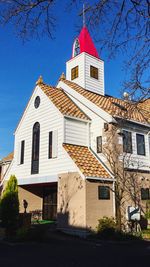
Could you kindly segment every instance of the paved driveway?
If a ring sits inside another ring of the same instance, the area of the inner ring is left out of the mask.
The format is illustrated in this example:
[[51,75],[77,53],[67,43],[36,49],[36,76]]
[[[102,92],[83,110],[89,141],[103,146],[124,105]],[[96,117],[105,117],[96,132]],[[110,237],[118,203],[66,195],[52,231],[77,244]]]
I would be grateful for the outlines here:
[[67,238],[58,238],[56,239],[52,239],[47,243],[22,243],[18,244],[4,243],[0,243],[0,267],[10,266],[21,267],[31,267],[29,266],[38,267],[49,267],[53,266],[70,267],[74,266],[78,267],[82,266],[89,267],[87,266],[94,267],[94,266],[107,267],[111,266],[118,267],[130,267],[128,266],[137,267],[146,267],[150,266],[150,243],[144,244],[131,244],[133,243],[124,244],[104,242],[97,244],[89,242],[82,240]]

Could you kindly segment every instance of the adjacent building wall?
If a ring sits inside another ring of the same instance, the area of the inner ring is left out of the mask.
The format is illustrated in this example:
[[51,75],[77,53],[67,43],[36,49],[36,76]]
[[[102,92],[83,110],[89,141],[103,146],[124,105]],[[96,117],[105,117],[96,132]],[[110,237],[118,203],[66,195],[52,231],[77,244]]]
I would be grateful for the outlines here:
[[130,185],[129,183],[130,188],[128,188],[124,194],[124,196],[122,202],[122,216],[125,217],[126,217],[127,213],[127,210],[129,206],[136,207],[140,207],[141,211],[141,215],[144,215],[148,210],[149,209],[150,211],[150,203],[148,199],[146,200],[142,200],[141,197],[141,188],[147,189],[145,188],[150,188],[150,173],[142,173],[134,171],[135,172],[128,171],[127,173],[127,177],[129,177],[130,181]]
[[[144,126],[142,127],[141,128],[139,124],[139,127],[131,124],[130,128],[129,126],[125,127],[124,125],[124,130],[130,131],[132,134],[132,153],[131,155],[130,166],[128,167],[132,168],[144,170],[149,170],[150,172],[150,148],[149,137],[148,132],[149,134],[149,129],[147,129],[145,130]],[[140,134],[144,135],[145,145],[145,155],[138,155],[137,152],[137,145],[136,134]],[[122,140],[123,142],[123,139]]]
[[10,167],[11,161],[6,161],[8,162],[1,162],[0,165],[0,181],[1,183],[3,179],[9,167]]

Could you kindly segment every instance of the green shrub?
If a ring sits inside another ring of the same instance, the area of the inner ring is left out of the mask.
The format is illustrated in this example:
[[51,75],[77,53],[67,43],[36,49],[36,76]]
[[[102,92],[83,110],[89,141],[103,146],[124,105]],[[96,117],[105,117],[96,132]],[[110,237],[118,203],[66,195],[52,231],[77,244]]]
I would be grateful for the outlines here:
[[23,227],[18,229],[17,228],[16,235],[16,239],[21,240],[21,241],[26,240],[26,238],[28,234],[28,229],[27,229]]
[[116,233],[116,223],[113,218],[103,217],[103,218],[98,220],[97,233],[101,238],[109,239],[113,238]]
[[18,189],[17,181],[16,177],[13,175],[12,175],[7,183],[5,190],[3,193],[0,203],[0,209],[2,224],[5,227],[7,232],[13,232],[17,227],[19,212],[19,208]]
[[113,218],[103,217],[103,218],[98,220],[97,233],[98,231],[98,233],[103,231],[106,230],[115,230],[116,228],[116,223]]
[[47,237],[47,231],[49,227],[47,225],[43,225],[37,224],[39,225],[33,225],[31,228],[27,229],[23,227],[19,228],[16,233],[16,240],[23,241],[34,241],[39,242],[46,241]]

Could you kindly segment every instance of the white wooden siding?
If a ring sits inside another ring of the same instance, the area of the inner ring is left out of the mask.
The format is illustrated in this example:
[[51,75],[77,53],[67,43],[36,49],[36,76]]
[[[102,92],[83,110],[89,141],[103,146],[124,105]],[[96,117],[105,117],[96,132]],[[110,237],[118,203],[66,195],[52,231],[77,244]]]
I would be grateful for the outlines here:
[[18,142],[17,147],[18,154],[17,157],[17,163],[19,166],[20,162],[21,150],[21,142],[22,140]]
[[87,146],[88,144],[88,123],[79,121],[74,119],[65,118],[65,143],[80,145]]
[[[103,61],[93,57],[87,54],[85,54],[85,87],[86,89],[99,94],[104,95],[104,63]],[[90,76],[90,67],[91,65],[97,68],[98,70],[98,80]]]
[[[130,168],[135,168],[139,169],[150,170],[150,159],[149,142],[149,138],[148,134],[144,133],[144,132],[132,130],[132,128],[126,128],[128,129],[123,129],[129,131],[132,133],[132,153],[130,156],[129,154],[130,160],[127,167]],[[138,155],[137,153],[137,149],[136,134],[143,134],[145,139],[145,155]]]
[[90,146],[93,150],[102,160],[106,161],[105,157],[100,153],[101,154],[97,154],[97,148],[96,137],[98,136],[102,136],[102,131],[104,126],[104,122],[106,122],[99,116],[89,108],[79,101],[73,97],[69,95],[69,96],[79,107],[81,109],[91,118],[90,128],[89,125],[87,129],[88,135],[88,146]]
[[[32,144],[32,134],[33,126],[35,122],[39,122],[40,126],[40,147],[39,170],[39,174],[32,175],[32,177],[35,177],[35,183],[36,181],[36,177],[49,176],[56,176],[56,174],[62,173],[70,171],[78,171],[75,165],[73,162],[65,152],[62,146],[63,141],[63,123],[64,117],[42,91],[39,87],[34,92],[29,102],[26,110],[18,127],[16,131],[15,137],[14,158],[12,165],[7,174],[5,178],[8,179],[11,174],[15,174],[18,179],[28,179],[31,175],[31,166]],[[49,133],[51,131],[57,131],[57,138],[55,134],[55,143],[58,143],[57,150],[54,155],[58,157],[50,159],[48,157]],[[18,149],[20,149],[19,143],[25,139],[24,164],[18,164]],[[37,95],[41,97],[41,102],[39,108],[35,109],[34,106],[34,100]]]
[[58,154],[57,151],[58,153],[58,131],[56,130],[55,129],[52,133],[52,158],[56,158]]
[[66,79],[71,81],[71,72],[72,68],[76,67],[77,65],[78,67],[78,77],[73,80],[72,81],[78,84],[83,87],[85,87],[85,66],[84,53],[83,53],[81,54],[80,54],[67,62],[66,63]]
[[[71,69],[78,65],[79,69],[79,74],[78,78],[74,79],[73,81],[86,89],[93,92],[104,95],[104,63],[103,61],[88,54],[84,52],[83,52],[66,63],[66,78],[71,81]],[[98,80],[92,77],[90,77],[90,67],[91,65],[97,68],[98,68]]]

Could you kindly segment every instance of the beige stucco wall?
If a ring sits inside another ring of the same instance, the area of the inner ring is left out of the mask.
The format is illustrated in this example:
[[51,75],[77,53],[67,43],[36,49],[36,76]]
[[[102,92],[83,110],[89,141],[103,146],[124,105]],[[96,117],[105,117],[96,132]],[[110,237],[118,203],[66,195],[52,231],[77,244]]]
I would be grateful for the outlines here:
[[101,185],[109,186],[111,189],[113,185],[112,183],[106,184],[108,183],[103,183],[91,181],[86,181],[86,222],[87,228],[94,229],[95,231],[98,224],[98,219],[102,218],[104,216],[110,217],[114,217],[114,205],[113,194],[111,190],[110,191],[110,198],[111,199],[107,200],[98,199],[98,186],[103,186]]
[[78,173],[66,173],[68,174],[63,174],[59,175],[58,188],[58,205],[57,210],[58,214],[57,218],[58,222],[58,227],[61,228],[74,228],[74,229],[78,228],[78,229],[87,227],[86,226],[85,217],[85,182]]
[[27,185],[25,186],[19,186],[18,188],[19,196],[20,208],[20,212],[23,212],[24,210],[23,206],[23,202],[21,202],[25,199],[28,203],[27,213],[38,209],[41,210],[42,210],[43,201],[42,196],[42,192],[43,188],[39,186],[34,185]]
[[[61,228],[87,229],[95,230],[98,223],[98,219],[102,218],[103,216],[114,217],[114,209],[113,194],[110,190],[110,200],[98,200],[98,185],[105,185],[103,183],[93,181],[89,181],[85,180],[77,173],[69,173],[67,174],[63,174],[59,175],[58,190],[58,218],[57,216],[58,222],[58,227]],[[110,184],[105,184],[112,187],[112,183],[108,183]]]

